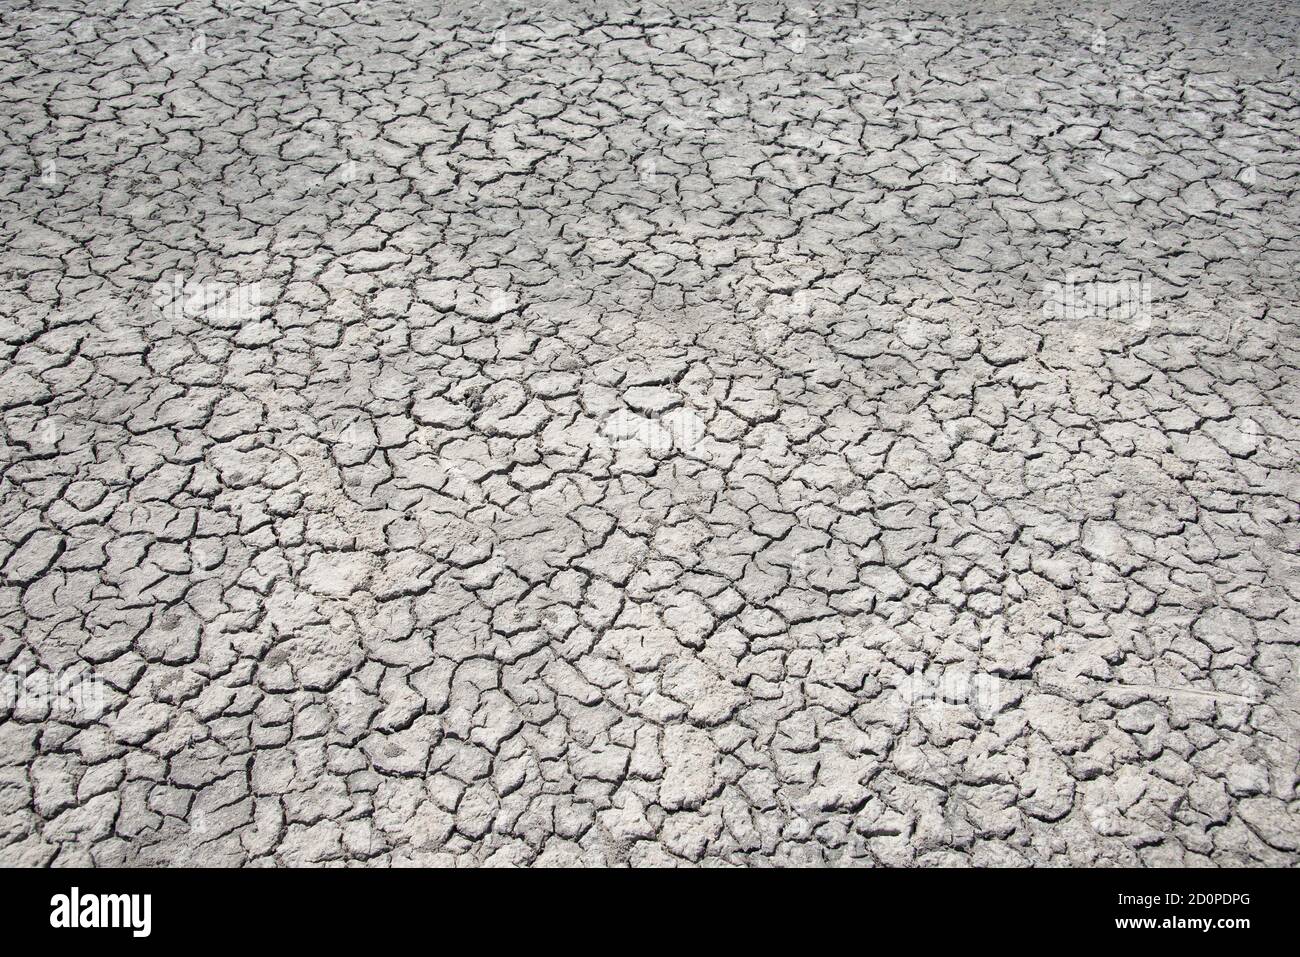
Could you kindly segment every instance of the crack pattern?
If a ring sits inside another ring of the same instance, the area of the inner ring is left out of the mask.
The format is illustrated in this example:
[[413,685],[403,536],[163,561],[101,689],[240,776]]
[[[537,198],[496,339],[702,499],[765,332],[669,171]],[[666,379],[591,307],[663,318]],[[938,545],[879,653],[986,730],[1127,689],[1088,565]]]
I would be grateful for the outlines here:
[[483,7],[429,2],[0,2],[0,150],[0,431],[0,864],[480,864],[1289,865],[1300,864],[1297,345],[1297,13],[1289,4],[1127,3],[1093,14],[1063,3],[701,4],[689,14],[618,0]]

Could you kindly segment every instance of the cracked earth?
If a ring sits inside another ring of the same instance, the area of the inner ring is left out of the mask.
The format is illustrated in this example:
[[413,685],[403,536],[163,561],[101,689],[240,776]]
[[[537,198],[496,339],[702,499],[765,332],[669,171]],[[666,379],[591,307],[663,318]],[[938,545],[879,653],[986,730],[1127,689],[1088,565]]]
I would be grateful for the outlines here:
[[1073,4],[696,4],[688,13],[615,1],[447,10],[434,3],[5,2],[0,5],[0,239],[0,662],[0,863],[30,865],[502,864],[1289,865],[1300,863],[1297,347],[1297,13],[1286,4],[1133,3],[1091,13]]

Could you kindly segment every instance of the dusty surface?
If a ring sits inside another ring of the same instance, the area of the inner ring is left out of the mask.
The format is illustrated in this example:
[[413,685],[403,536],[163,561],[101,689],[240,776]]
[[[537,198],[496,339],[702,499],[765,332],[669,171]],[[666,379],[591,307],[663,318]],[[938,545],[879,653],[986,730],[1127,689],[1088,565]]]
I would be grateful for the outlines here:
[[5,267],[0,305],[0,653],[9,685],[0,706],[0,863],[375,863],[1293,864],[1300,860],[1297,461],[1297,17],[1288,4],[1140,4],[1096,17],[1069,4],[882,7],[697,4],[691,17],[615,2],[522,7],[502,18],[428,3],[0,3],[0,232]]

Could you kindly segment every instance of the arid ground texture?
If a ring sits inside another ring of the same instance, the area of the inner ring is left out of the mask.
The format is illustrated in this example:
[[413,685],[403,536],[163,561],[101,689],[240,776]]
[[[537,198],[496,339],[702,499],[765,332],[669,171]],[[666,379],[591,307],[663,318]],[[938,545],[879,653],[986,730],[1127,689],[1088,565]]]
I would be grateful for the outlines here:
[[639,3],[620,0],[518,3],[0,0],[0,863],[14,865],[1294,865],[1300,862],[1300,481],[1300,92],[1296,71],[1300,8],[1285,2]]

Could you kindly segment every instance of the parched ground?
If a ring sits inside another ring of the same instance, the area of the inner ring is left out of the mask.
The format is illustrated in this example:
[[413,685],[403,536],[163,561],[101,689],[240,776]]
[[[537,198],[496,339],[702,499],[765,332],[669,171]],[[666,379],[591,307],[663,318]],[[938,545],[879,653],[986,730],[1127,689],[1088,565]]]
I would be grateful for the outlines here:
[[1255,864],[1300,864],[1299,285],[1297,9],[1289,3],[1110,3],[1106,14],[1068,3],[551,3],[498,4],[0,1],[0,663],[0,864]]

